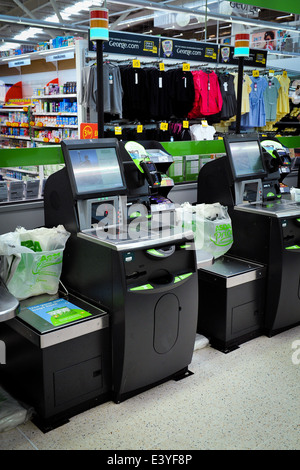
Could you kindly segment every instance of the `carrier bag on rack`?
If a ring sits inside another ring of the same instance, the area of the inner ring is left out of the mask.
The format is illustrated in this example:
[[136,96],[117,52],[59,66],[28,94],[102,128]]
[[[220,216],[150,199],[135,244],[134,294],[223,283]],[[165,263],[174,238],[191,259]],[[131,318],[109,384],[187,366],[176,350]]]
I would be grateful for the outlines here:
[[227,207],[223,206],[219,203],[207,204],[198,204],[194,206],[188,203],[184,203],[180,207],[176,209],[177,224],[181,224],[186,229],[193,231],[196,250],[201,250],[210,254],[215,258],[223,256],[231,247],[233,243],[233,239],[231,219],[228,214]]
[[41,228],[30,230],[26,230],[23,228],[17,228],[15,232],[10,232],[6,234],[0,235],[0,255],[1,259],[0,274],[10,292],[19,300],[46,293],[51,294],[57,293],[62,269],[63,252],[67,241],[70,235],[62,225],[54,228]]

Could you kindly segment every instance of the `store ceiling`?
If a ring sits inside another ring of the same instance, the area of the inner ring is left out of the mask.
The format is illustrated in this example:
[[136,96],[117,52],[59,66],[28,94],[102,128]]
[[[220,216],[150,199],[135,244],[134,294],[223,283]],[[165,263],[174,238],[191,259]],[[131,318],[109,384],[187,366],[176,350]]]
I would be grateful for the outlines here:
[[[217,33],[219,37],[231,34],[229,14],[236,18],[237,14],[246,21],[253,18],[256,22],[278,23],[295,25],[298,16],[287,16],[287,13],[260,8],[256,8],[254,14],[249,5],[247,13],[241,8],[232,13],[233,9],[228,7],[234,3],[223,0],[207,0],[208,14],[206,24],[205,19],[206,0],[195,1],[183,0],[154,0],[150,2],[139,1],[140,7],[136,6],[137,1],[133,0],[129,6],[130,1],[120,0],[107,0],[107,7],[109,11],[110,26],[112,30],[124,30],[141,34],[147,33],[152,35],[171,36],[180,35],[181,39],[191,39],[208,40],[215,35],[217,22],[219,29]],[[43,29],[33,37],[28,37],[23,40],[14,39],[22,44],[46,41],[57,36],[68,35],[74,35],[86,37],[89,25],[89,9],[73,12],[67,19],[60,18],[61,25],[50,28],[44,23],[46,18],[56,14],[60,16],[67,7],[76,7],[78,0],[1,0],[0,23],[0,42],[10,41],[21,32],[27,30],[31,27],[38,27]],[[154,11],[144,6],[156,8],[166,8],[165,12],[161,11],[163,25],[157,26],[158,19],[154,20]],[[218,16],[210,19],[211,13],[220,14],[221,10],[221,15],[218,22]],[[32,24],[24,24],[24,20],[30,20]],[[187,14],[187,9],[191,10],[194,14]],[[171,8],[175,8],[175,13],[171,14]],[[202,15],[196,16],[197,11]],[[276,19],[281,16],[285,18]]]

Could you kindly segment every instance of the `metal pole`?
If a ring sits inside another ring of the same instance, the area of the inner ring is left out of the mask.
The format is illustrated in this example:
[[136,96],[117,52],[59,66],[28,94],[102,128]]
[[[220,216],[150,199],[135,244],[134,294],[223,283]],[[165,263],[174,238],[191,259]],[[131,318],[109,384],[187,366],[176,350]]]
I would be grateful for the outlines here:
[[104,116],[103,85],[103,40],[97,40],[97,104],[98,126],[98,138],[104,138]]
[[236,134],[240,134],[241,115],[242,97],[243,79],[243,75],[244,57],[239,57],[238,70],[238,80],[237,101],[237,105],[236,126]]

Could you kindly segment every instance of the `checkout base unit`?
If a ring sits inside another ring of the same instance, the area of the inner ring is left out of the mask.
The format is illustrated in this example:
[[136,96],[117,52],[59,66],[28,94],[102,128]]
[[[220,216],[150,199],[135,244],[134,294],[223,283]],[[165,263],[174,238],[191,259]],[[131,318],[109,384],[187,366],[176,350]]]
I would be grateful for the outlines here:
[[[46,432],[67,422],[73,416],[106,401],[111,398],[111,372],[110,341],[108,315],[104,312],[76,298],[75,304],[88,311],[88,315],[80,320],[62,325],[53,326],[33,312],[30,308],[50,301],[53,305],[53,297],[45,295],[21,302],[21,309],[19,315],[7,322],[0,323],[0,339],[6,343],[6,364],[0,365],[1,379],[1,384],[12,396],[33,409],[33,421],[42,431]],[[70,301],[74,302],[71,296]]]
[[226,255],[215,261],[213,265],[198,270],[199,294],[199,311],[197,331],[209,339],[211,346],[226,353],[235,349],[242,343],[262,334],[264,313],[265,267]]
[[177,240],[170,241],[143,239],[138,242],[129,240],[118,243],[101,241],[91,232],[71,235],[64,256],[64,265],[62,277],[63,284],[71,291],[75,290],[79,296],[91,299],[109,311],[112,343],[112,389],[114,401],[118,403],[131,396],[170,378],[184,377],[189,374],[188,367],[192,360],[196,332],[198,303],[195,255],[188,240],[180,236]]

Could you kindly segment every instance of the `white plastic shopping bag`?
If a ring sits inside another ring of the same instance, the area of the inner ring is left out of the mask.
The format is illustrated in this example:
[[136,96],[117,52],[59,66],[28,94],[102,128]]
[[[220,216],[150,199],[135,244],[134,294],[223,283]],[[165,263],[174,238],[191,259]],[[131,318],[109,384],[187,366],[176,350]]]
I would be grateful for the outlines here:
[[188,203],[183,203],[176,211],[177,223],[181,224],[186,229],[193,230],[196,250],[202,250],[216,258],[223,256],[231,247],[233,243],[233,239],[231,219],[228,214],[227,207],[223,206],[219,203],[207,204],[198,204],[194,206]]
[[54,228],[40,228],[32,230],[26,230],[23,228],[17,228],[15,232],[0,235],[0,244],[1,268],[0,273],[9,290],[16,298],[20,300],[45,293],[50,294],[55,294],[58,290],[59,281],[62,269],[63,252],[67,241],[70,235],[62,225]]

